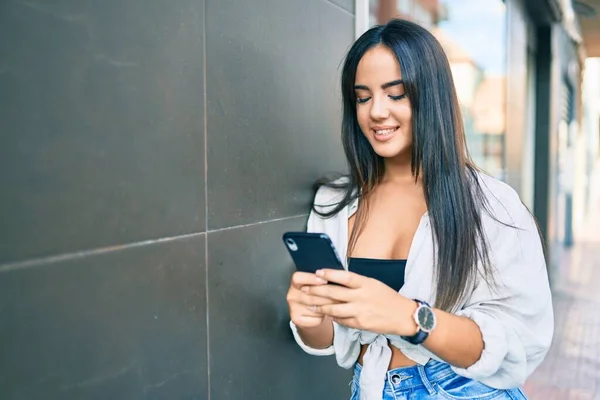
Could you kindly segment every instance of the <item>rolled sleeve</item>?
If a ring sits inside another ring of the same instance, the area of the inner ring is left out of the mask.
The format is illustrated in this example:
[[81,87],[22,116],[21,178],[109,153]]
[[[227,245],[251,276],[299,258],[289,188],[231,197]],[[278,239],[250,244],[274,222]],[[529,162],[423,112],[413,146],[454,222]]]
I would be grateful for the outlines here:
[[551,344],[554,323],[551,296],[541,240],[532,217],[528,212],[522,214],[517,220],[516,227],[500,227],[496,233],[496,240],[490,241],[490,245],[497,279],[491,290],[485,282],[479,283],[467,305],[455,314],[472,319],[480,329],[484,344],[484,348],[479,360],[468,368],[452,368],[456,373],[498,389],[508,389],[521,386],[532,372],[541,364]]
[[480,329],[484,344],[484,348],[479,360],[468,368],[459,368],[453,367],[454,371],[458,374],[499,389],[507,389],[516,387],[522,384],[527,373],[525,365],[526,354],[518,339],[514,338],[510,339],[511,333],[498,319],[480,309],[475,308],[464,310],[456,314],[468,318],[474,321]]
[[295,340],[302,350],[311,355],[318,356],[327,356],[332,355],[335,353],[333,345],[323,349],[319,349],[313,348],[307,345],[301,338],[297,328],[294,323],[290,320],[290,327],[292,331]]

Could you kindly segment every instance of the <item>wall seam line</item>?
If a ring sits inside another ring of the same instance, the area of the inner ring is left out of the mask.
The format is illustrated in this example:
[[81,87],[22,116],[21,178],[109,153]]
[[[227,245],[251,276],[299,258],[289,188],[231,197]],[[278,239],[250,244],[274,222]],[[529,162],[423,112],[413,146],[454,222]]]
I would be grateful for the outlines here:
[[[202,0],[202,43],[203,65],[203,123],[204,145],[204,179],[205,221],[205,231],[208,232],[208,219],[209,215],[208,196],[208,170],[207,131],[207,63],[206,40],[206,0]],[[210,328],[209,324],[210,318],[209,295],[209,259],[208,234],[204,237],[205,261],[205,301],[206,305],[205,309],[206,317],[206,357],[207,379],[207,399],[211,400],[211,371],[210,332]]]
[[[183,239],[187,239],[203,235],[222,232],[241,228],[245,228],[274,222],[278,222],[308,216],[308,213],[302,214],[268,220],[264,220],[251,223],[215,229],[204,232],[195,232],[154,239],[141,240],[141,241],[96,248],[60,254],[9,262],[0,265],[0,273],[5,272],[33,267],[37,267],[42,265],[71,260],[125,250],[132,248],[140,247],[170,242]],[[207,253],[204,260],[208,259]]]

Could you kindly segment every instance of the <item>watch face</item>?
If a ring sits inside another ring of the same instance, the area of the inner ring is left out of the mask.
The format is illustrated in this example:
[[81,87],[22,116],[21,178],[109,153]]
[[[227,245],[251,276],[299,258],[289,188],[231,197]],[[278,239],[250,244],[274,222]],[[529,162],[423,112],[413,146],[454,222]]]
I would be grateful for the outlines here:
[[420,327],[423,331],[430,332],[435,326],[435,316],[431,308],[427,307],[420,307],[417,314],[418,319]]

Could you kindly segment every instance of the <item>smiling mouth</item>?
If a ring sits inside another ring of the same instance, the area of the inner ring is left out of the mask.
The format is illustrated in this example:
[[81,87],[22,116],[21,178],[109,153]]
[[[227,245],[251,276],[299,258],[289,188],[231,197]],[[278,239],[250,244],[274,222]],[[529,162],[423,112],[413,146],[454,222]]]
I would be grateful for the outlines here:
[[392,127],[394,128],[378,129],[373,129],[374,134],[379,137],[385,137],[390,135],[396,131],[400,127]]

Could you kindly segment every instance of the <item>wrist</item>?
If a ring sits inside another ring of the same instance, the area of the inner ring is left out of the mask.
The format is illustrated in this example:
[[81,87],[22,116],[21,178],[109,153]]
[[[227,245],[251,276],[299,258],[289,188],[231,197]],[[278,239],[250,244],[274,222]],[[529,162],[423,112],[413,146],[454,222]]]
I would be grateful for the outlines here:
[[436,325],[436,314],[433,308],[427,303],[416,298],[417,307],[413,314],[413,318],[417,327],[417,331],[415,334],[403,336],[403,339],[415,345],[419,345],[424,343],[424,341],[428,339],[430,333],[432,332]]
[[417,333],[419,328],[414,317],[416,311],[418,307],[418,303],[399,294],[399,300],[393,310],[395,318],[389,320],[394,321],[394,325],[392,328],[392,334],[399,336],[411,336]]
[[333,339],[334,333],[332,320],[328,318],[324,318],[320,325],[305,327],[296,326],[296,331],[304,343],[309,346],[316,349],[324,349],[330,347],[333,343]]

